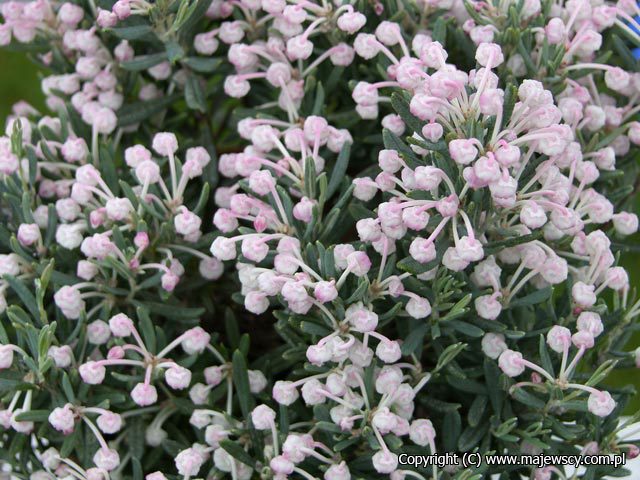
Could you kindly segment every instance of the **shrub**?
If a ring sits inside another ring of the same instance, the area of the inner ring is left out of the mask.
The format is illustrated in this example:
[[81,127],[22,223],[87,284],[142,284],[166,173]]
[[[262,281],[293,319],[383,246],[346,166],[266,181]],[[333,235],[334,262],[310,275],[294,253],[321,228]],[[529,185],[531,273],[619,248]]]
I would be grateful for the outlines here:
[[[503,478],[566,478],[563,465],[406,465],[405,455],[447,452],[493,454],[639,454],[637,440],[620,437],[620,415],[635,393],[632,387],[609,388],[605,380],[614,369],[633,367],[640,356],[628,348],[640,308],[619,255],[635,246],[623,238],[638,231],[638,217],[630,211],[638,174],[640,74],[630,46],[638,41],[635,3],[546,2],[382,1],[188,0],[68,2],[39,0],[1,4],[0,44],[26,50],[42,68],[48,115],[22,103],[15,105],[0,144],[0,392],[1,460],[16,478],[44,479],[303,478],[481,479],[500,472]],[[597,478],[622,471],[606,466],[589,466],[580,478]]]

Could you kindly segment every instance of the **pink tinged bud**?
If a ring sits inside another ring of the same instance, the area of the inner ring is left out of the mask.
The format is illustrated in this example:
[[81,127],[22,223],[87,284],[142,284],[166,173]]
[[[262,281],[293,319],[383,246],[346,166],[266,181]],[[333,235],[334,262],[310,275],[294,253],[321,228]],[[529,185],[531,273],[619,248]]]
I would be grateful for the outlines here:
[[222,380],[224,372],[220,366],[211,366],[213,367],[208,367],[204,369],[204,375],[207,385],[214,387],[220,384]]
[[84,382],[91,385],[95,385],[100,384],[104,381],[106,370],[104,366],[95,361],[89,361],[79,366],[79,372],[81,377]]
[[244,304],[245,308],[250,312],[254,314],[259,315],[265,312],[269,307],[269,301],[267,297],[264,293],[260,292],[253,291],[248,293],[245,297]]
[[146,249],[150,243],[148,234],[145,232],[137,232],[134,238],[134,244],[137,248],[142,249]]
[[13,410],[13,415],[9,410],[5,410],[7,417],[9,417],[9,427],[17,432],[21,433],[28,434],[32,432],[34,428],[34,422],[28,421],[19,421],[15,418],[19,415],[25,411],[21,408]]
[[212,55],[218,49],[219,43],[215,36],[212,35],[210,31],[206,33],[201,33],[197,34],[194,38],[194,47],[196,51],[202,55]]
[[109,349],[109,350],[107,354],[107,359],[112,360],[123,359],[125,356],[125,349],[120,346],[114,346]]
[[125,337],[130,336],[134,328],[133,321],[129,317],[124,314],[120,313],[112,317],[109,321],[109,326],[112,333],[115,337]]
[[474,262],[482,260],[484,256],[484,252],[482,244],[475,238],[471,238],[467,236],[462,236],[460,239],[456,248],[461,259],[468,262]]
[[53,360],[56,367],[61,368],[65,368],[71,365],[73,357],[73,353],[70,346],[65,345],[60,347],[56,346],[51,346],[48,351],[47,356]]
[[123,20],[129,17],[131,13],[131,8],[129,0],[119,0],[112,6],[112,12],[117,16],[119,20]]
[[335,286],[335,280],[330,281],[321,281],[316,284],[314,288],[314,295],[317,300],[322,303],[332,302],[338,296],[338,292]]
[[294,218],[303,222],[307,223],[311,221],[313,212],[313,207],[315,206],[316,202],[304,196],[293,208],[293,214]]
[[563,21],[559,18],[552,18],[546,26],[544,30],[545,32],[545,36],[549,44],[554,45],[559,44],[565,39],[566,33],[566,27]]
[[436,205],[436,210],[444,217],[452,217],[457,214],[459,207],[459,201],[458,197],[454,194],[438,201]]
[[13,349],[12,345],[0,345],[0,370],[2,370],[10,367],[13,362]]
[[334,247],[334,260],[335,264],[338,269],[343,270],[347,268],[347,257],[356,250],[352,245],[348,244],[339,244]]
[[589,411],[593,414],[600,417],[605,417],[612,413],[616,406],[616,402],[611,396],[609,392],[603,391],[596,393],[591,393],[588,399],[587,403]]
[[581,312],[577,319],[577,326],[578,330],[583,331],[589,332],[593,337],[599,336],[604,330],[600,315],[594,312]]
[[7,145],[0,148],[0,173],[7,175],[11,175],[19,169],[20,162],[17,156],[11,152],[9,145]]
[[420,166],[415,169],[414,174],[415,187],[419,189],[429,191],[437,188],[443,179],[444,173],[440,169],[430,166]]
[[372,199],[376,195],[377,191],[377,187],[373,181],[370,177],[362,177],[353,179],[354,188],[353,193],[354,197],[362,201],[366,202]]
[[169,157],[175,153],[178,149],[178,144],[176,136],[172,133],[166,132],[156,133],[152,142],[152,146],[153,150],[160,155]]
[[238,75],[231,75],[226,78],[224,84],[224,92],[229,96],[235,98],[241,98],[245,96],[249,93],[251,87],[249,82],[245,79]]
[[395,173],[402,168],[403,161],[395,150],[380,150],[380,153],[378,153],[378,164],[383,171],[391,173]]
[[99,27],[104,28],[111,28],[118,24],[118,18],[116,14],[106,10],[98,8],[98,13],[96,23]]
[[398,465],[398,457],[395,453],[388,451],[381,450],[374,454],[372,458],[373,465],[375,469],[378,473],[385,474],[389,474],[393,472],[397,469]]
[[410,102],[410,112],[421,120],[426,121],[433,122],[442,108],[443,108],[437,98],[423,93],[419,93],[414,95]]
[[183,207],[180,213],[174,217],[174,225],[177,233],[184,236],[188,236],[200,231],[200,228],[202,221],[200,217]]
[[237,254],[236,249],[235,243],[233,240],[223,237],[217,237],[212,244],[210,250],[213,256],[218,259],[222,261],[230,260],[235,259]]
[[224,271],[224,266],[222,262],[217,259],[212,257],[208,257],[199,261],[199,272],[202,277],[208,280],[216,280],[221,277]]
[[58,11],[58,19],[63,23],[69,26],[74,27],[83,19],[84,15],[84,10],[79,6],[68,2],[64,2]]
[[378,324],[378,315],[374,312],[364,307],[360,301],[359,303],[351,305],[345,312],[345,320],[352,326],[353,330],[363,333],[374,331]]
[[403,223],[406,227],[416,231],[420,231],[426,228],[428,224],[430,217],[426,210],[420,207],[411,207],[403,209],[402,214],[402,219]]
[[215,424],[206,426],[208,427],[205,430],[205,442],[209,445],[215,448],[219,447],[219,443],[223,440],[227,439],[229,435],[228,431],[225,430],[223,426]]
[[61,151],[64,159],[69,162],[74,163],[79,163],[84,162],[88,154],[88,148],[86,142],[81,138],[68,138],[62,146]]
[[381,237],[382,233],[380,229],[379,221],[375,219],[371,218],[360,219],[356,224],[356,227],[360,240],[364,242],[372,242],[377,240]]
[[621,267],[614,267],[608,269],[605,274],[605,279],[607,286],[614,290],[619,291],[626,289],[629,285],[629,278],[627,273],[625,269]]
[[229,233],[233,231],[238,228],[238,221],[236,215],[232,211],[225,208],[220,208],[214,215],[213,222],[216,227],[224,233]]
[[99,416],[96,421],[98,427],[103,433],[108,434],[112,434],[116,433],[121,430],[122,424],[122,417],[118,414],[110,411],[106,411]]
[[631,79],[630,74],[618,67],[613,67],[606,70],[604,77],[606,85],[611,89],[615,91],[620,91],[625,89],[629,84]]
[[70,198],[57,200],[55,205],[57,214],[61,219],[66,221],[71,222],[75,220],[80,216],[81,210],[79,204]]
[[157,183],[160,179],[160,169],[158,165],[154,162],[150,160],[145,160],[138,164],[135,168],[135,173],[136,177],[141,184],[153,184]]
[[87,334],[88,340],[91,344],[96,345],[102,345],[106,343],[109,339],[111,335],[110,329],[107,323],[101,320],[97,320],[87,325]]
[[502,307],[501,303],[492,295],[485,295],[479,297],[475,299],[474,304],[479,316],[483,318],[491,320],[495,320],[501,313]]
[[381,122],[382,126],[398,136],[401,136],[405,131],[406,127],[399,115],[394,114],[390,114],[383,117]]
[[267,243],[263,241],[261,237],[257,236],[254,236],[246,238],[242,241],[241,247],[242,253],[244,257],[253,262],[258,263],[265,259],[269,251],[269,247]]
[[322,345],[312,345],[308,347],[306,352],[306,356],[310,363],[320,366],[332,359],[333,354],[330,348],[327,344]]
[[571,332],[567,327],[557,326],[552,327],[547,334],[547,343],[551,349],[558,353],[562,353],[563,351],[568,350],[571,344]]
[[497,160],[503,167],[507,167],[515,165],[519,162],[520,158],[520,150],[517,146],[507,145],[502,146],[494,152],[495,156]]
[[487,184],[497,182],[501,176],[501,171],[500,166],[493,156],[482,156],[473,164],[473,171],[477,179]]
[[157,392],[156,388],[152,385],[143,383],[138,383],[131,392],[131,397],[136,404],[142,407],[151,405],[157,402],[158,398]]
[[520,211],[520,221],[529,228],[534,229],[541,228],[548,221],[547,216],[543,208],[539,206],[539,204],[534,201],[527,201]]
[[484,67],[493,68],[498,66],[504,62],[504,58],[501,47],[494,43],[482,43],[477,48],[475,57],[478,63]]
[[273,397],[275,401],[282,405],[288,406],[294,403],[298,398],[299,394],[296,388],[293,384],[293,382],[287,381],[277,381],[274,385],[272,393]]
[[359,33],[354,42],[354,47],[357,54],[363,58],[368,60],[373,58],[379,53],[380,49],[380,45],[373,34]]
[[202,353],[206,347],[210,343],[211,337],[209,333],[208,333],[200,327],[195,327],[185,332],[181,345],[183,349],[188,355],[192,355],[196,353]]
[[418,419],[411,423],[409,434],[409,438],[417,445],[425,447],[435,440],[436,434],[435,430],[431,421],[424,419]]
[[251,413],[251,419],[253,424],[256,429],[261,430],[269,430],[274,425],[276,414],[274,410],[269,407],[265,405],[258,405]]
[[37,224],[21,224],[18,229],[17,236],[19,243],[23,246],[28,247],[38,242],[41,238],[40,230]]
[[581,348],[588,349],[593,347],[595,342],[594,343],[594,338],[593,334],[586,330],[582,330],[575,333],[572,337],[572,342],[577,348]]
[[391,341],[383,340],[378,343],[376,350],[376,356],[386,363],[391,364],[396,362],[400,359],[402,354],[399,343],[396,341]]
[[172,388],[178,390],[184,389],[188,387],[191,381],[192,376],[191,371],[186,368],[179,366],[173,366],[166,370],[165,375],[165,380],[168,385]]
[[109,471],[115,470],[120,464],[120,459],[118,454],[116,450],[110,449],[104,449],[100,448],[96,453],[93,458],[94,464],[99,468]]
[[126,198],[111,198],[105,203],[106,213],[108,218],[114,221],[121,221],[126,219],[134,209],[130,201]]
[[412,297],[407,303],[405,308],[408,314],[412,317],[418,319],[425,318],[431,314],[431,307],[430,303],[427,298],[417,297]]
[[356,104],[360,106],[366,107],[373,106],[375,107],[378,103],[379,99],[378,89],[374,86],[367,82],[361,81],[356,84],[352,93],[352,97]]
[[420,237],[416,237],[412,242],[409,249],[409,252],[412,257],[413,258],[420,263],[424,264],[430,262],[436,258],[436,250],[434,244],[426,239]]
[[294,463],[289,460],[283,455],[279,455],[271,459],[269,466],[274,473],[279,476],[281,475],[284,476],[289,475],[293,472],[295,467]]
[[483,92],[480,96],[479,103],[481,113],[485,115],[498,115],[498,113],[502,112],[504,99],[504,91],[500,89],[488,89]]
[[443,128],[440,124],[433,122],[427,124],[423,127],[421,132],[423,137],[427,140],[434,143],[438,141],[442,138],[443,134]]
[[290,38],[287,42],[286,47],[287,57],[292,61],[301,59],[304,60],[310,57],[312,53],[314,46],[312,42],[307,39],[304,35],[300,35]]
[[483,336],[481,343],[481,346],[484,354],[493,359],[497,359],[507,348],[504,335],[492,333],[488,333]]
[[127,148],[124,153],[125,161],[130,168],[135,168],[143,162],[152,160],[152,154],[148,149],[141,145],[136,145]]
[[500,356],[498,362],[500,368],[507,376],[511,377],[515,377],[523,373],[525,369],[523,362],[522,354],[520,352],[516,352],[512,350],[506,349]]
[[270,193],[275,187],[276,182],[270,172],[266,170],[258,170],[253,172],[252,172],[249,178],[249,186],[256,194],[264,196]]
[[448,269],[454,271],[461,271],[465,269],[469,265],[469,261],[465,260],[460,257],[459,250],[453,247],[449,247],[445,252],[442,258],[442,264]]
[[366,17],[362,13],[356,12],[351,12],[341,15],[338,19],[337,24],[339,29],[350,34],[354,34],[364,26],[366,22]]
[[613,222],[616,232],[622,235],[630,235],[634,233],[638,230],[638,217],[636,214],[625,212],[621,212],[613,216]]
[[382,435],[384,435],[392,431],[397,425],[396,415],[389,411],[388,407],[379,407],[375,414],[373,415],[372,420],[372,425],[378,429]]
[[262,392],[266,388],[267,384],[267,379],[261,371],[257,370],[248,370],[248,375],[251,394],[252,393],[256,394]]
[[85,302],[82,300],[80,291],[72,286],[62,286],[54,295],[54,301],[56,305],[66,317],[73,320],[79,318],[81,313],[85,307]]
[[342,463],[332,465],[325,471],[324,476],[324,480],[351,480],[351,475],[345,461],[340,462]]
[[180,451],[175,458],[175,464],[179,474],[185,477],[192,477],[197,475],[204,461],[204,456],[194,448],[190,448]]
[[365,252],[357,251],[352,253],[347,256],[347,266],[350,271],[355,275],[359,277],[363,276],[367,274],[371,267],[371,261]]
[[584,308],[588,308],[594,305],[597,299],[594,285],[588,285],[582,282],[576,282],[572,287],[572,297],[574,302],[579,306]]
[[566,280],[568,273],[568,266],[566,261],[556,255],[547,259],[542,266],[540,272],[541,276],[548,282],[552,284],[557,284]]

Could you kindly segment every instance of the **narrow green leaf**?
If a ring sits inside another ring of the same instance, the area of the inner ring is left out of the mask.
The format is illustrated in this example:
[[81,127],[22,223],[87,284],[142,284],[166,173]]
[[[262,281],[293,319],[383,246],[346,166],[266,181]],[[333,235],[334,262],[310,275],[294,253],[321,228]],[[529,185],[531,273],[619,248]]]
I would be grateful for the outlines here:
[[350,143],[345,143],[342,148],[338,156],[329,181],[325,198],[330,199],[337,190],[342,182],[346,173],[349,162],[351,145]]
[[245,418],[248,418],[254,406],[254,400],[250,390],[248,375],[247,370],[247,366],[245,358],[239,350],[236,350],[233,354],[232,360],[233,380],[237,394],[236,396],[240,405],[242,413]]

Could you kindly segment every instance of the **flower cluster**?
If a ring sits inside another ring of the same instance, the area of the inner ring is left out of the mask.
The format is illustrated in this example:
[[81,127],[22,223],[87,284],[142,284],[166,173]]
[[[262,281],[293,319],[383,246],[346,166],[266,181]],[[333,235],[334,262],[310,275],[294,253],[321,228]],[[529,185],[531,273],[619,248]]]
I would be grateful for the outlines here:
[[[47,114],[22,101],[14,106],[0,143],[0,463],[16,477],[40,480],[73,477],[81,480],[207,478],[253,479],[468,479],[503,473],[498,466],[405,465],[401,456],[430,452],[625,454],[631,459],[640,453],[635,434],[623,435],[618,420],[634,392],[604,382],[615,368],[640,367],[640,349],[630,344],[640,307],[624,262],[639,226],[632,202],[639,171],[635,158],[640,140],[640,76],[626,41],[639,44],[636,3],[569,0],[546,5],[534,0],[518,2],[283,0],[120,0],[113,2],[34,0],[1,4],[0,45],[31,49],[40,66]],[[567,478],[562,465],[536,468],[522,464],[512,474],[538,479]],[[572,478],[600,478],[616,472],[605,466],[592,466]]]

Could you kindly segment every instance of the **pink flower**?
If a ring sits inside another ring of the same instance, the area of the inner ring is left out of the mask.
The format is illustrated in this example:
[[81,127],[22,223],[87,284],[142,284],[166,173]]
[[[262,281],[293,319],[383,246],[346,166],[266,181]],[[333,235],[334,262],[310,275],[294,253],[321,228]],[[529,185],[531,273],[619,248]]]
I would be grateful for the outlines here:
[[157,402],[158,397],[156,388],[152,385],[143,383],[138,383],[131,392],[131,396],[134,402],[138,405],[142,407],[151,405]]
[[506,349],[500,356],[498,360],[499,366],[506,375],[510,377],[514,377],[519,375],[524,372],[525,368],[523,361],[522,355],[520,352],[516,352],[512,350]]
[[610,393],[605,391],[595,392],[590,394],[587,403],[589,411],[595,415],[601,417],[605,417],[609,415],[615,409],[616,405],[615,400],[611,397]]
[[49,414],[49,423],[57,430],[66,435],[70,434],[74,428],[75,415],[71,408],[72,404],[66,404],[65,406],[56,408]]
[[251,413],[251,419],[253,424],[256,429],[261,430],[267,430],[271,428],[274,423],[276,415],[275,411],[269,407],[265,405],[258,405]]

